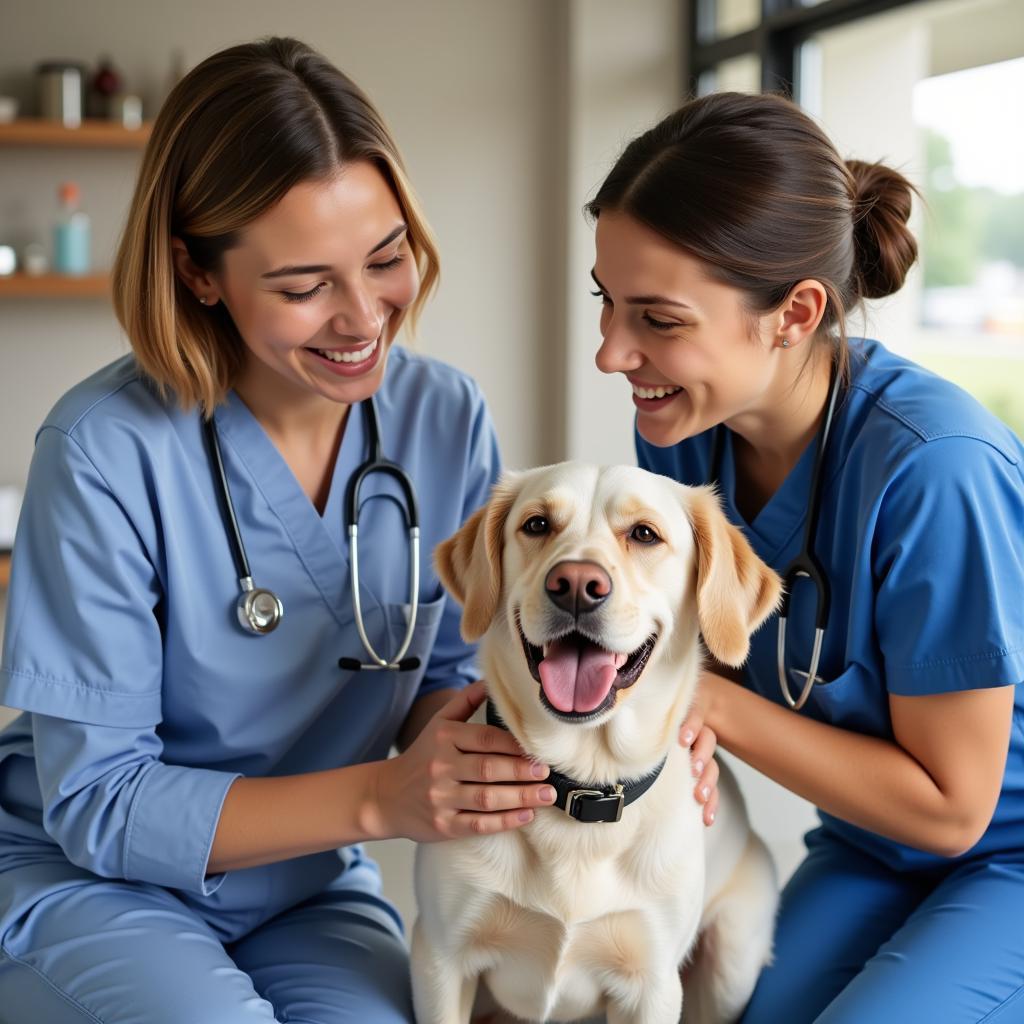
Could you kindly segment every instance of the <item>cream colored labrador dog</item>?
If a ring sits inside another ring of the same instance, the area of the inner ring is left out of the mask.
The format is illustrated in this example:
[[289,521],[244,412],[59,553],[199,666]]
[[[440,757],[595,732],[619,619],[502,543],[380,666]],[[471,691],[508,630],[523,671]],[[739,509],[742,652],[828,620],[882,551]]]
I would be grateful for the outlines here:
[[731,1022],[744,1007],[770,951],[777,892],[773,862],[749,824],[737,783],[722,766],[718,820],[706,829],[693,790],[689,756],[676,737],[691,702],[706,647],[720,662],[737,667],[748,655],[749,635],[777,605],[780,581],[722,514],[713,490],[685,486],[636,468],[562,464],[505,476],[486,505],[435,552],[440,579],[463,606],[462,633],[477,641],[492,708],[530,756],[551,766],[559,806],[538,808],[533,822],[519,830],[418,846],[415,876],[419,915],[412,938],[413,991],[418,1024],[466,1024],[481,980],[501,1008],[528,1021],[573,1021],[605,1013],[609,1024],[676,1024],[684,999],[679,965],[699,950],[686,972],[686,1022]]

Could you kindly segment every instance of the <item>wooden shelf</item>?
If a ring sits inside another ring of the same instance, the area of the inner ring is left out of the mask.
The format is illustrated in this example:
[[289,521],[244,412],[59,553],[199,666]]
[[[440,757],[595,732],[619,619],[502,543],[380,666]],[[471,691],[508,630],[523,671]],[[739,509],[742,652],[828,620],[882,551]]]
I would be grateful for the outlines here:
[[[68,128],[57,122],[26,118],[0,124],[0,146],[138,149],[144,146],[151,132],[152,122],[147,122],[137,129],[129,129],[112,122],[100,120],[84,120],[79,128]],[[105,272],[79,276],[63,275],[55,273],[34,276],[23,273],[0,277],[0,298],[103,298],[109,296],[109,275]]]
[[58,122],[40,119],[21,118],[9,123],[0,123],[0,146],[42,146],[88,148],[142,148],[148,140],[153,122],[145,122],[137,129],[126,128],[114,122],[99,120],[83,120],[79,128],[67,128]]
[[0,298],[106,298],[109,294],[109,276],[106,272],[81,276],[64,275],[51,273],[43,275],[34,276],[21,273],[7,276],[0,276]]

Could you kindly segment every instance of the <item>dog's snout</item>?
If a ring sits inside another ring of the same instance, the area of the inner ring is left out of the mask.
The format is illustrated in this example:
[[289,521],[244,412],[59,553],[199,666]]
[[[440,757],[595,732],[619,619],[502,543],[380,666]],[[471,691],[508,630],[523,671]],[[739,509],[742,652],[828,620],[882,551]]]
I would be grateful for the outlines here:
[[597,563],[585,561],[563,561],[554,566],[549,572],[545,581],[545,590],[551,601],[559,608],[575,616],[594,610],[609,596],[612,590],[612,582],[606,571]]

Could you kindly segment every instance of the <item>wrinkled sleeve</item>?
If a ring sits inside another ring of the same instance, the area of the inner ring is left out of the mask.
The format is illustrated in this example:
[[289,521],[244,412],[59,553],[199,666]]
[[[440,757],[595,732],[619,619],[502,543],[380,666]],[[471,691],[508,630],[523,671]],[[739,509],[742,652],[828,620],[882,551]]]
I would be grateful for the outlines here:
[[[446,687],[465,687],[480,677],[476,660],[476,645],[467,644],[460,636],[461,607],[449,596],[445,601],[437,636],[419,691],[418,696]],[[455,528],[467,519],[488,500],[492,488],[501,475],[501,463],[496,434],[488,409],[482,397],[477,393],[466,455],[465,482],[461,521]]]
[[37,714],[32,715],[37,774],[42,798],[42,824],[48,834],[58,843],[70,861],[104,877],[143,881],[207,896],[223,883],[224,874],[206,877],[206,868],[223,801],[237,774],[166,764],[160,760],[162,745],[154,729],[106,726]]
[[67,433],[48,426],[38,436],[15,541],[0,681],[0,702],[32,713],[37,771],[43,802],[43,825],[71,861],[101,876],[134,879],[201,893],[213,892],[224,877],[203,878],[223,798],[237,774],[164,764],[156,728],[160,721],[163,667],[159,576],[136,527],[86,452]]
[[944,437],[920,445],[904,458],[880,502],[872,562],[876,585],[875,627],[884,661],[888,691],[901,695],[917,695],[1016,684],[1024,681],[1024,483],[1021,466],[985,442],[967,437]]
[[159,579],[133,523],[85,452],[72,437],[52,427],[43,429],[37,440],[15,540],[0,681],[0,700],[12,707],[90,722],[124,726],[153,726],[161,719],[162,635],[155,610],[161,597]]

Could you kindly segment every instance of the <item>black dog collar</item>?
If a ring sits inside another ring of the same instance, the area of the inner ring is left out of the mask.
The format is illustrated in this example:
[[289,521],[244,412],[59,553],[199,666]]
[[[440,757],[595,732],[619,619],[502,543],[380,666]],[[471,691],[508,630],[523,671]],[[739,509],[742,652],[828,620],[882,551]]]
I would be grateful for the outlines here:
[[[602,786],[587,785],[553,770],[544,781],[556,790],[555,806],[576,820],[585,823],[617,822],[621,819],[623,808],[638,799],[652,786],[659,776],[667,759],[663,759],[661,763],[649,774],[639,779]],[[486,710],[486,720],[488,724],[507,730],[506,726],[492,703],[488,698]]]

